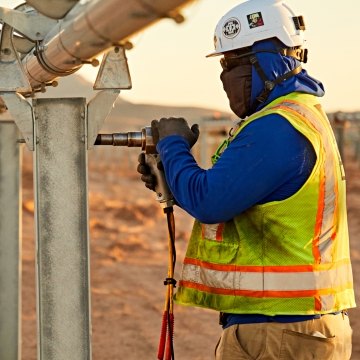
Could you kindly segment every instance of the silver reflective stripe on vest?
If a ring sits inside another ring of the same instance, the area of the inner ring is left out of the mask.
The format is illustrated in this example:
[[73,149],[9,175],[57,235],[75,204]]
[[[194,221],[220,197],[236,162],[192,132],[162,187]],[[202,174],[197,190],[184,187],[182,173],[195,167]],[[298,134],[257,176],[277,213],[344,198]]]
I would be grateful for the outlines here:
[[[324,180],[324,205],[321,226],[318,243],[318,247],[320,254],[320,263],[328,263],[332,261],[333,247],[333,242],[332,238],[334,229],[333,230],[336,205],[336,196],[337,188],[335,166],[335,160],[333,156],[333,149],[330,143],[329,132],[315,114],[309,109],[296,103],[286,101],[279,104],[281,106],[285,106],[295,111],[308,120],[317,131],[321,134],[326,156],[325,155],[324,171],[325,169]],[[330,124],[329,127],[331,129]]]
[[262,284],[263,280],[263,274],[261,273],[249,272],[247,273],[231,271],[221,271],[204,268],[198,265],[183,264],[182,281],[188,281],[207,286],[208,287],[220,289],[221,288],[225,289],[250,290],[255,291],[259,290],[259,284]]
[[[327,290],[346,287],[352,282],[352,274],[350,264],[344,264],[330,270],[302,272],[274,272],[266,271],[266,267],[264,267],[265,272],[247,272],[209,269],[200,265],[188,264],[183,265],[182,281],[189,282],[215,289],[222,289],[252,291],[308,291]],[[324,303],[329,302],[324,295]]]
[[223,223],[218,223],[216,224],[202,224],[202,226],[203,238],[211,240],[215,240],[220,241],[222,240],[222,233],[224,225]]

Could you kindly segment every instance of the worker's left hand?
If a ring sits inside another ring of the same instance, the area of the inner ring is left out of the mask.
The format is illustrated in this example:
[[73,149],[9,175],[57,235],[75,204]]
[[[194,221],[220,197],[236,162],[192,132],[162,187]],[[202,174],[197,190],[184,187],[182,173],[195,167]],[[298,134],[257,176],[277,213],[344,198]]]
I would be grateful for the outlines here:
[[[145,153],[141,152],[138,158],[138,163],[137,172],[141,175],[141,179],[145,184],[146,187],[151,190],[155,191],[155,186],[157,185],[157,181],[155,176],[151,173],[150,167],[147,165],[146,161],[146,157]],[[158,165],[159,170],[163,170],[163,167],[161,162],[159,162]]]
[[172,118],[162,118],[158,121],[159,120],[153,120],[151,124],[152,133],[154,144],[155,145],[162,139],[168,136],[173,135],[179,135],[186,139],[191,149],[198,139],[199,135],[199,128],[198,124],[195,124],[190,128],[187,122],[184,118]]

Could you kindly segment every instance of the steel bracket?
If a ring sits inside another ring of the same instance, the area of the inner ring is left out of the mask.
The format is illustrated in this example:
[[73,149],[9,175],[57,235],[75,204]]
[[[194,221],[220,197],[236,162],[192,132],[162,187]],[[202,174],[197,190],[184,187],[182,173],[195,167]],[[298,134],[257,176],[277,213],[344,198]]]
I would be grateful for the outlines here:
[[13,35],[13,43],[16,50],[23,55],[25,55],[29,53],[34,47],[35,46],[34,42],[24,37]]
[[131,79],[124,47],[122,46],[116,46],[105,54],[102,60],[94,86],[93,85],[94,90],[102,90],[88,103],[87,110],[87,122],[88,150],[93,149],[96,138],[102,126],[112,109],[121,89],[132,89]]
[[0,95],[5,102],[10,113],[22,135],[25,140],[27,146],[30,151],[34,151],[34,124],[33,109],[31,104],[21,95],[14,92],[2,92]]
[[93,85],[94,90],[119,89],[131,89],[132,85],[131,78],[128,65],[124,47],[122,46],[115,46],[109,51],[105,54],[102,60],[94,86]]
[[51,19],[43,15],[38,13],[29,7],[25,5],[20,7],[25,11],[19,11],[19,10],[0,7],[0,22],[7,24],[13,28],[27,38],[33,41],[40,41],[44,39],[46,35],[58,22],[57,20]]
[[54,19],[60,19],[64,17],[73,7],[79,0],[27,0],[27,3],[44,15]]
[[87,134],[88,138],[87,145],[88,150],[93,149],[96,138],[104,122],[110,113],[119,94],[121,90],[117,89],[110,89],[98,92],[94,98],[90,100],[87,106]]
[[4,24],[2,28],[1,34],[0,47],[0,74],[1,80],[0,91],[32,92],[31,86],[26,75],[19,57],[18,53],[15,48],[13,42],[13,28],[6,24]]

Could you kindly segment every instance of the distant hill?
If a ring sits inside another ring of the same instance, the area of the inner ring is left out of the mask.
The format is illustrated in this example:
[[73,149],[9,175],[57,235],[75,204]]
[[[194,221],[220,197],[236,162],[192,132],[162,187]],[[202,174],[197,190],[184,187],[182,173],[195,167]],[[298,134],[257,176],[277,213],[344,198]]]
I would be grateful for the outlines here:
[[[136,104],[122,99],[120,94],[113,109],[103,128],[109,131],[137,131],[141,127],[150,125],[152,119],[159,119],[162,117],[183,117],[191,123],[197,122],[204,118],[219,117],[224,117],[228,118],[232,116],[230,113],[219,112],[218,110],[195,107],[166,106],[154,104]],[[79,75],[76,74],[60,79],[58,87],[54,88],[48,88],[46,93],[38,95],[38,97],[85,97],[89,100],[97,93],[92,88],[92,84]]]

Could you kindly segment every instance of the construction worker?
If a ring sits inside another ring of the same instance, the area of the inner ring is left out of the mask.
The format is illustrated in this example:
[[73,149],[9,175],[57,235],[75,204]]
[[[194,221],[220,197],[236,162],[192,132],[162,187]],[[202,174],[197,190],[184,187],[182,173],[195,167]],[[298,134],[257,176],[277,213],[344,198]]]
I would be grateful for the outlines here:
[[[310,76],[302,67],[307,57],[303,36],[305,25],[303,17],[296,15],[283,0],[249,0],[233,8],[219,22],[215,31],[215,51],[210,56],[222,56],[220,61],[223,69],[220,77],[232,110],[241,119],[230,132],[229,137],[214,154],[212,168],[207,170],[200,168],[190,152],[199,135],[197,125],[190,127],[183,118],[165,118],[152,122],[152,130],[163,165],[167,182],[178,204],[196,219],[188,247],[175,299],[178,304],[208,308],[219,311],[223,332],[215,351],[217,359],[333,359],[345,360],[351,357],[351,330],[347,310],[355,306],[347,224],[344,171],[332,130],[318,99],[324,95],[323,84]],[[153,190],[156,181],[140,156],[138,169],[146,186]]]

